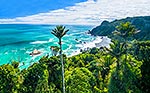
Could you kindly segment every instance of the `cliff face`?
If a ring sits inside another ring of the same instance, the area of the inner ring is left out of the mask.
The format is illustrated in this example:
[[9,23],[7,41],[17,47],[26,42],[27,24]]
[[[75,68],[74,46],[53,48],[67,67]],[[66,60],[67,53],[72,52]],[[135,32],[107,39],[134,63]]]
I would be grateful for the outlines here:
[[102,22],[101,25],[98,26],[92,29],[90,33],[93,35],[104,36],[110,36],[115,29],[116,29],[116,26],[123,22],[130,22],[139,30],[141,31],[139,33],[135,35],[135,38],[141,40],[150,40],[150,16],[144,16],[142,17],[128,17],[124,19],[116,20],[111,22],[105,21]]

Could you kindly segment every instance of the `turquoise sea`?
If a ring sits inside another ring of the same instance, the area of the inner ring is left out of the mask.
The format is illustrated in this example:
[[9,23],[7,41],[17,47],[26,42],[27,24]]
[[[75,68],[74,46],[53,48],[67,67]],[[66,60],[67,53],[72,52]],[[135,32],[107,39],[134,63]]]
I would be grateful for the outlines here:
[[[14,60],[21,62],[21,64],[25,63],[25,65],[24,67],[28,66],[35,62],[36,62],[43,56],[48,54],[51,55],[50,45],[51,46],[58,45],[58,39],[55,37],[50,33],[53,28],[55,28],[55,25],[36,25],[18,24],[1,24],[0,27],[0,65],[8,63],[10,63]],[[92,42],[97,38],[86,33],[87,31],[92,29],[94,27],[92,26],[83,26],[71,25],[67,25],[66,28],[70,30],[63,38],[63,54],[64,52],[67,56],[71,56],[79,53],[81,48],[86,47],[92,46]],[[35,49],[36,49],[42,52],[40,55],[34,56],[30,56],[29,53],[30,53]],[[83,42],[85,43],[86,41],[86,45],[83,44]]]

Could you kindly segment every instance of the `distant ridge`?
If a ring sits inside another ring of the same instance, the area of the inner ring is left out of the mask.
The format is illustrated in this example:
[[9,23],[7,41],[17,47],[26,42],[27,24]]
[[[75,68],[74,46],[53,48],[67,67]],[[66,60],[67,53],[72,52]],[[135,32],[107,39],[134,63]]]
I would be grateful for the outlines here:
[[92,35],[105,36],[111,36],[112,33],[115,29],[116,31],[116,26],[123,22],[130,22],[139,30],[141,31],[135,36],[136,39],[141,40],[150,40],[150,16],[140,16],[138,17],[128,17],[124,19],[117,20],[111,21],[113,22],[104,21],[101,23],[102,24],[92,29],[90,32]]

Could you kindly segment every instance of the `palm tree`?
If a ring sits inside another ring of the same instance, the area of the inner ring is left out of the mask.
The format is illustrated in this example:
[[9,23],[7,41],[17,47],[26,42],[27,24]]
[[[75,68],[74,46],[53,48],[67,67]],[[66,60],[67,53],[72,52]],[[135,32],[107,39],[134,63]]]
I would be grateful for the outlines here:
[[117,30],[113,32],[115,36],[116,35],[117,35],[123,39],[122,44],[123,42],[123,47],[125,51],[124,55],[125,53],[125,60],[126,62],[127,58],[128,53],[127,55],[128,49],[127,50],[128,42],[131,38],[131,37],[140,32],[140,30],[137,30],[134,25],[133,25],[129,22],[125,22],[127,23],[122,23],[118,26],[116,28]]
[[63,93],[65,93],[65,86],[64,73],[64,66],[62,52],[62,40],[61,40],[64,35],[69,31],[69,29],[65,30],[65,26],[59,25],[57,26],[55,26],[57,27],[53,29],[51,33],[59,39],[58,45],[59,43],[60,47],[60,59],[62,67],[62,83]]
[[130,75],[132,73],[128,73],[128,71],[131,71],[127,65],[128,61],[127,57],[129,57],[128,53],[129,51],[128,46],[129,48],[128,44],[132,42],[128,42],[132,40],[134,35],[139,32],[130,22],[125,22],[127,23],[122,23],[116,27],[116,30],[112,33],[117,36],[117,40],[112,40],[112,44],[110,44],[110,49],[106,48],[105,48],[109,53],[112,56],[116,58],[116,71],[112,73],[111,80],[110,78],[110,82],[109,86],[110,84],[109,92],[114,92],[116,93],[119,89],[120,93],[122,91],[128,92],[125,90],[128,89],[128,86],[132,87],[129,85],[133,84],[129,81],[131,81],[128,77],[135,78]]
[[124,43],[124,47],[127,51],[127,43],[131,38],[131,37],[140,32],[140,30],[138,30],[133,26],[135,25],[133,25],[129,22],[125,22],[127,23],[122,23],[118,26],[116,28],[117,30],[113,32],[113,34],[118,36],[121,37],[120,40],[122,38],[123,39],[122,43]]
[[110,44],[110,48],[112,49],[105,48],[108,52],[109,50],[109,52],[112,56],[117,58],[117,68],[118,70],[120,65],[119,61],[121,60],[119,60],[122,55],[125,54],[125,62],[127,58],[127,43],[129,40],[127,39],[131,39],[131,37],[135,35],[135,34],[139,32],[140,31],[136,29],[130,22],[125,22],[127,23],[122,23],[116,27],[116,30],[112,33],[115,35],[121,37],[117,40],[112,40],[112,44]]

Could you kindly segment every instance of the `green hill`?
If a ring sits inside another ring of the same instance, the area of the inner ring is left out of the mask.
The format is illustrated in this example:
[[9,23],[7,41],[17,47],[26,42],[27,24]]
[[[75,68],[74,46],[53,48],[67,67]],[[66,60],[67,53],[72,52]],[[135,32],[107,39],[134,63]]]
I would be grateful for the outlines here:
[[90,33],[93,35],[104,36],[111,36],[112,33],[115,29],[116,31],[116,26],[120,24],[120,23],[129,22],[130,22],[139,30],[141,31],[135,36],[136,39],[141,40],[150,40],[150,16],[142,16],[140,17],[128,17],[124,19],[117,20],[111,21],[113,22],[104,21],[101,23],[102,24],[92,29]]

